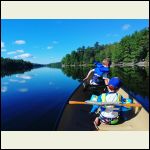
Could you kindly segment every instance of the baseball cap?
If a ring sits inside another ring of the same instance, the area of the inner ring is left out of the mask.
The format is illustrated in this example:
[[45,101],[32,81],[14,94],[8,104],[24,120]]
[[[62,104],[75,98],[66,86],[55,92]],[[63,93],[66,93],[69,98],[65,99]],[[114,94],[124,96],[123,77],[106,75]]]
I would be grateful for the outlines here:
[[122,83],[121,79],[118,77],[114,77],[110,79],[108,85],[109,86],[115,87],[113,88],[116,89],[117,89],[121,87],[121,83]]

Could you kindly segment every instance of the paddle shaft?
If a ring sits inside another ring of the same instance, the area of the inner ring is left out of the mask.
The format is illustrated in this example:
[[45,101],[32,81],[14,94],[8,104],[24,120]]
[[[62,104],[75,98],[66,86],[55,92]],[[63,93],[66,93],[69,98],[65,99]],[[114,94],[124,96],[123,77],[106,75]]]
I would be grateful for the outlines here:
[[132,107],[142,107],[142,105],[137,103],[129,103],[125,104],[119,103],[110,103],[104,102],[106,103],[102,102],[104,103],[100,102],[90,101],[81,102],[83,101],[69,101],[69,104],[82,104],[95,105],[101,105],[99,106],[107,105],[115,105],[119,106]]

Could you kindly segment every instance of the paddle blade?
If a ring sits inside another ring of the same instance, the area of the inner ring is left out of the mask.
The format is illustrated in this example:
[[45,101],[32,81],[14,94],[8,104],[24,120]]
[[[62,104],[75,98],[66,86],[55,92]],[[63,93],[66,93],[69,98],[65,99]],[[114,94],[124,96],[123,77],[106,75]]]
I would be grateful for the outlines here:
[[69,104],[86,104],[86,102],[78,101],[69,101]]
[[138,103],[128,103],[126,104],[122,104],[122,106],[129,107],[142,107],[142,105]]

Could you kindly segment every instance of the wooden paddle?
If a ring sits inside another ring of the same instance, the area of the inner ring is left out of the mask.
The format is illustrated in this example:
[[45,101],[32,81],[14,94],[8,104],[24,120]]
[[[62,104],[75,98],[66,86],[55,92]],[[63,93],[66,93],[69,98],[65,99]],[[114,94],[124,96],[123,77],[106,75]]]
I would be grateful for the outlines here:
[[101,105],[99,106],[108,105],[114,105],[119,106],[132,107],[142,107],[142,105],[138,103],[129,103],[125,104],[121,103],[112,103],[104,102],[106,103],[102,102],[104,103],[100,102],[91,101],[87,100],[89,101],[83,101],[85,102],[79,101],[69,101],[69,104],[83,104],[96,105]]

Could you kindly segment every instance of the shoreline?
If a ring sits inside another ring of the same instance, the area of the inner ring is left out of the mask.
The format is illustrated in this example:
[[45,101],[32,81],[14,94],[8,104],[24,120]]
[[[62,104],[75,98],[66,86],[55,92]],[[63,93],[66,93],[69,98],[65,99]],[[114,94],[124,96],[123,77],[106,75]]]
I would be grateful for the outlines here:
[[[145,62],[147,61],[144,62],[132,63],[133,62],[129,63],[113,63],[112,62],[111,67],[117,66],[121,66],[125,67],[126,66],[130,66],[135,67],[133,66],[145,67],[149,67],[149,62]],[[77,67],[75,66],[80,67],[90,67],[95,65],[92,64],[86,64],[74,65],[76,64],[72,65],[66,65],[62,64],[62,67]]]

